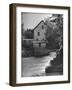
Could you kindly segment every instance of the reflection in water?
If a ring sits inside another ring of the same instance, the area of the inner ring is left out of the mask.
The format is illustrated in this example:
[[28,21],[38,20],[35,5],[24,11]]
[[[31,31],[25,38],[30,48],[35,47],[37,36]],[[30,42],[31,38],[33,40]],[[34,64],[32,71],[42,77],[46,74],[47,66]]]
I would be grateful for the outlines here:
[[23,58],[22,61],[22,69],[21,67],[22,71],[22,74],[21,72],[22,77],[26,77],[37,76],[45,76],[45,68],[48,66],[50,66],[50,61],[53,60],[56,56],[56,52],[51,52],[49,56],[41,57],[33,57]]

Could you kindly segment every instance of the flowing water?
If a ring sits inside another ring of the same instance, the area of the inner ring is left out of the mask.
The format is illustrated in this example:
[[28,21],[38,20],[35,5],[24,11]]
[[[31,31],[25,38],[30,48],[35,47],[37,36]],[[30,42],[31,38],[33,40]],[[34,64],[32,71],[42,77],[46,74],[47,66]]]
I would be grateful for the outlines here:
[[22,65],[21,70],[22,68],[21,72],[23,73],[21,73],[22,77],[26,77],[37,76],[45,76],[45,68],[48,66],[50,66],[50,61],[54,59],[56,56],[56,52],[52,52],[48,55],[50,56],[38,57],[34,57],[22,58]]

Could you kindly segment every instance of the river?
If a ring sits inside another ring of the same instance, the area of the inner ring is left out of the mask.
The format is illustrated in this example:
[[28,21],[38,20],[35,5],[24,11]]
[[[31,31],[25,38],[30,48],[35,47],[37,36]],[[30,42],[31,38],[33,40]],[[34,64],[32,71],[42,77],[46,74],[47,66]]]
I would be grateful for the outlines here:
[[22,63],[21,67],[22,65],[21,70],[21,76],[24,77],[38,76],[45,76],[45,68],[48,66],[50,66],[50,61],[54,59],[56,56],[56,52],[50,52],[49,56],[39,57],[32,57],[24,58],[22,59]]

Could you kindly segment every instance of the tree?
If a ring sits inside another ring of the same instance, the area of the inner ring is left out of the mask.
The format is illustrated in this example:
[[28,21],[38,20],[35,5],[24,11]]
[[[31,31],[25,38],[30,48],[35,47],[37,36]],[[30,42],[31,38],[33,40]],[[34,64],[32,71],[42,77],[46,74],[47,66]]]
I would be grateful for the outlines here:
[[59,45],[61,49],[63,46],[63,15],[61,14],[57,14],[56,22],[57,28],[57,33],[59,34],[59,38],[58,36],[57,41],[59,41]]
[[33,39],[33,30],[27,29],[28,30],[24,31],[24,38],[29,39]]
[[[52,17],[50,17],[50,19],[48,18],[48,19],[46,19],[45,23],[47,25],[47,30],[46,30],[46,39],[49,42],[50,47],[54,47],[55,45],[58,46],[59,45],[59,47],[61,47],[62,48],[62,45],[63,45],[63,15],[62,14],[52,14]],[[54,20],[50,21],[51,19],[52,18]],[[53,44],[53,45],[52,44]],[[57,44],[57,45],[56,44]]]

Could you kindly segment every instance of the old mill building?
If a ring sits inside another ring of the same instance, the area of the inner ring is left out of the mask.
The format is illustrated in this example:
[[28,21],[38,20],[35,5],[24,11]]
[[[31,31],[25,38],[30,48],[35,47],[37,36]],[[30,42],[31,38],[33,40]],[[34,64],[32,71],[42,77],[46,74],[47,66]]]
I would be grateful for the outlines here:
[[34,33],[33,46],[34,47],[38,47],[41,48],[39,47],[45,48],[46,46],[46,31],[47,27],[45,23],[43,22],[45,21],[42,21],[33,29]]
[[25,38],[24,37],[23,42],[24,40],[27,45],[31,45],[32,42],[32,46],[35,48],[39,48],[37,47],[41,48],[45,48],[46,47],[46,43],[48,43],[48,41],[46,39],[46,34],[47,26],[44,22],[43,20],[32,30],[33,36],[33,38]]

